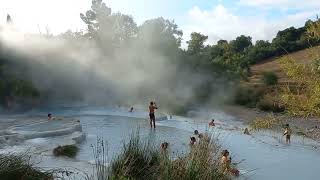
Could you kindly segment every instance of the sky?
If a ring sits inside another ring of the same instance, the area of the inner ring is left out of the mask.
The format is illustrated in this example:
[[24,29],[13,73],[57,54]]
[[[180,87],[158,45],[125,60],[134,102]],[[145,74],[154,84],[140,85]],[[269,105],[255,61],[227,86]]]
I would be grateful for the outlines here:
[[[184,33],[184,42],[188,40],[191,32],[199,32],[209,36],[208,43],[214,43],[220,39],[231,40],[242,34],[251,36],[254,41],[260,39],[267,40],[271,40],[279,30],[292,26],[298,27],[303,26],[306,20],[311,19],[316,19],[317,14],[320,13],[320,0],[103,0],[114,12],[119,12],[133,16],[138,25],[143,23],[146,20],[158,17],[163,17],[174,21]],[[78,15],[91,8],[91,0],[0,0],[0,25],[5,23],[7,13],[11,15],[15,26],[21,31],[25,32],[40,33],[45,33],[48,29],[51,33],[56,34],[69,30],[75,31],[87,28]]]

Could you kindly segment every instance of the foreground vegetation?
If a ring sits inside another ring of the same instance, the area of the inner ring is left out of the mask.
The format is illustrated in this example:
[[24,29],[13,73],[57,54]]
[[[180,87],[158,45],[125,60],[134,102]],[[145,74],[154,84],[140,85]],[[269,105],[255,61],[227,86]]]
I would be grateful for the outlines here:
[[0,179],[3,180],[53,180],[53,172],[49,171],[45,171],[41,169],[37,168],[32,164],[30,160],[30,156],[29,156],[25,154],[20,155],[10,154],[8,155],[0,155]]
[[139,137],[139,133],[131,136],[129,142],[125,144],[122,151],[119,156],[112,160],[109,167],[105,166],[107,160],[105,154],[106,144],[101,141],[98,144],[94,149],[96,162],[95,169],[95,175],[87,179],[96,179],[100,180],[113,179],[147,179],[180,180],[200,180],[207,179],[218,180],[229,179],[231,178],[222,173],[220,162],[220,149],[214,142],[202,141],[191,148],[190,152],[175,158],[170,157],[170,156],[166,150],[161,151],[158,146],[154,146],[149,140],[144,141]]

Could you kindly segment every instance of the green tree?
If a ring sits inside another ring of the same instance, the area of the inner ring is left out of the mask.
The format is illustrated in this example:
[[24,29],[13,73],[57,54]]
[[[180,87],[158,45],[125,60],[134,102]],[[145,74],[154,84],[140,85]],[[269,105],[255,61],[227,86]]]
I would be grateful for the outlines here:
[[230,43],[232,47],[234,50],[234,51],[238,52],[242,52],[243,51],[247,48],[251,46],[252,46],[252,38],[250,36],[246,36],[242,35],[238,37]]
[[126,15],[119,13],[117,13],[112,15],[113,27],[114,34],[113,38],[113,42],[117,44],[119,46],[125,45],[127,43],[137,37],[138,31],[138,29],[137,24],[136,24],[131,16]]
[[145,21],[142,25],[137,28],[139,28],[137,40],[141,43],[143,47],[148,48],[159,51],[160,52],[166,52],[167,55],[170,55],[175,56],[180,50],[182,35],[183,35],[182,31],[178,29],[178,27],[174,22],[174,21],[167,20],[161,17],[162,18],[158,18]]
[[188,50],[187,50],[189,54],[195,54],[199,53],[203,50],[205,46],[204,45],[205,42],[208,38],[208,36],[203,35],[200,33],[194,32],[192,33],[191,34],[191,38],[188,42],[187,40],[188,48]]

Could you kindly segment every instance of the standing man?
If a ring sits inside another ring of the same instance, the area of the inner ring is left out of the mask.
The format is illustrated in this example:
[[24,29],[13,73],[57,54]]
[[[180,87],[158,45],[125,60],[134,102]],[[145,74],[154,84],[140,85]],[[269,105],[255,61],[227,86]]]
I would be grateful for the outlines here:
[[292,143],[290,142],[292,130],[290,129],[289,124],[286,124],[285,130],[283,136],[286,136],[286,143],[288,144]]
[[158,108],[156,105],[156,103],[151,101],[149,107],[149,111],[150,123],[151,129],[152,127],[152,123],[154,128],[155,128],[155,109],[159,109]]

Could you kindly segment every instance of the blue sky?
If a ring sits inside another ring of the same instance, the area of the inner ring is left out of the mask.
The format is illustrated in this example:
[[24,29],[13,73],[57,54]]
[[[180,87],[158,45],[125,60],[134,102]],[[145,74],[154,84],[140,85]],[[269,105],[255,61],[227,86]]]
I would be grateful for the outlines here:
[[[209,35],[209,43],[213,43],[220,39],[232,39],[239,35],[243,34],[252,36],[254,40],[261,39],[269,40],[273,38],[278,30],[291,26],[302,26],[306,20],[310,18],[315,19],[317,13],[320,13],[320,0],[216,0],[104,0],[114,11],[132,15],[137,23],[140,24],[145,20],[161,16],[168,19],[173,19],[184,32],[184,40],[188,40],[190,33],[194,31],[200,32]],[[44,31],[47,25],[51,32],[56,34],[70,29],[77,30],[86,28],[79,18],[79,14],[90,8],[91,0],[30,0],[26,1],[18,0],[1,0],[0,5],[0,24],[5,22],[6,13],[11,14],[15,24],[21,31],[34,32]]]

